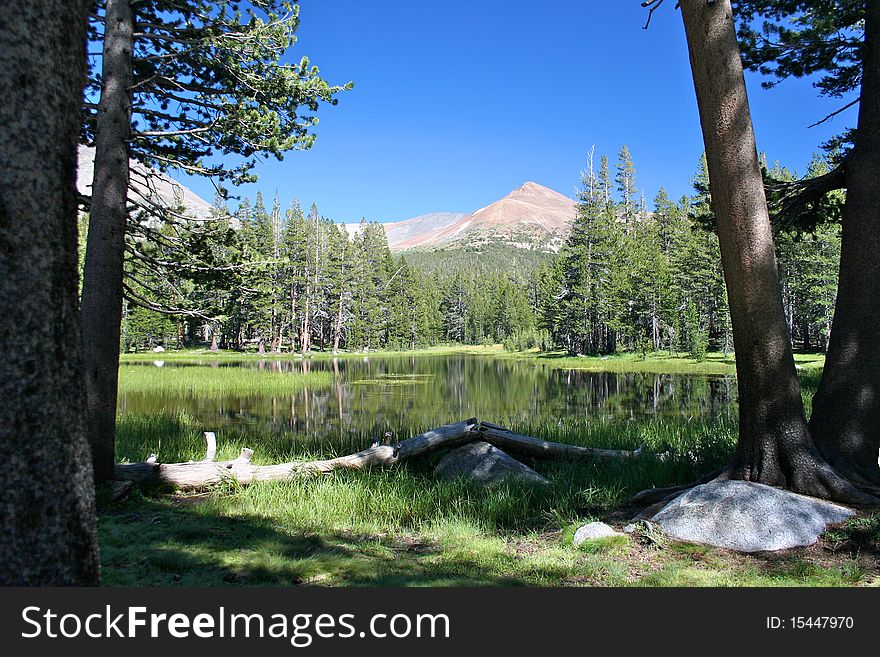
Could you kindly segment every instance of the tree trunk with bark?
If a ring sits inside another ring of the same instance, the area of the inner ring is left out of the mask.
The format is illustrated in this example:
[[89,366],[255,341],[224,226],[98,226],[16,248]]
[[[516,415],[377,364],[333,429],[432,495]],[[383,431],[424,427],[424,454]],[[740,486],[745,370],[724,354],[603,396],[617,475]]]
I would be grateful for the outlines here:
[[85,69],[86,20],[89,3],[82,0],[63,2],[44,0],[10,0],[4,3],[0,20],[0,216],[0,340],[4,352],[0,364],[0,434],[5,462],[0,474],[0,515],[3,519],[0,548],[0,586],[81,586],[98,584],[98,553],[91,458],[85,432],[85,402],[78,309],[76,157]]
[[103,48],[102,89],[97,121],[92,199],[83,281],[82,304],[82,332],[85,358],[89,440],[91,444],[96,483],[110,480],[114,477],[115,457],[115,427],[120,337],[123,296],[123,266],[127,217],[127,192],[129,180],[129,152],[132,73],[133,15],[129,0],[107,0]]
[[880,448],[880,303],[880,154],[880,1],[867,2],[860,109],[854,149],[846,160],[847,195],[843,211],[840,275],[833,324],[825,367],[818,391],[814,397],[810,427],[822,455],[844,477],[865,488],[880,491],[880,468],[877,461]]
[[311,290],[308,282],[305,290],[303,316],[301,326],[300,344],[301,352],[306,354],[310,349],[310,345],[311,329],[309,320],[310,318],[310,306]]
[[730,0],[683,0],[681,4],[708,165],[713,210],[717,218],[719,243],[730,306],[737,371],[740,422],[738,447],[725,476],[791,489],[796,492],[849,503],[869,503],[876,501],[839,476],[820,456],[808,430],[782,302],[772,234]]
[[293,353],[296,347],[297,334],[296,327],[296,302],[297,298],[295,285],[291,283],[290,290],[290,352]]
[[[333,353],[337,353],[340,345],[344,320],[344,282],[340,282],[340,292],[338,298],[338,307],[336,317],[334,322],[333,337]],[[344,273],[345,271],[343,263],[342,268],[342,278],[344,281]]]

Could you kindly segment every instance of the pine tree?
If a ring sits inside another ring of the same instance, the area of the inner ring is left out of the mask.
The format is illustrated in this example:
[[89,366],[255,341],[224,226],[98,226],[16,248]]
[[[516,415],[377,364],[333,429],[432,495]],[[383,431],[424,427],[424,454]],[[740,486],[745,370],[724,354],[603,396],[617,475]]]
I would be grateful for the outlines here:
[[635,221],[638,211],[637,199],[638,195],[636,184],[636,176],[635,167],[628,147],[624,145],[619,152],[617,169],[615,180],[620,198],[620,204],[622,212],[622,217],[627,230]]
[[603,155],[601,157],[601,165],[599,177],[599,185],[602,195],[602,200],[604,206],[609,207],[612,203],[611,180],[609,162],[607,156]]
[[282,249],[283,259],[282,284],[285,296],[285,320],[282,325],[287,328],[291,352],[295,351],[301,344],[302,299],[306,280],[306,253],[307,231],[306,222],[298,198],[294,198],[285,215],[285,221],[282,230]]
[[329,323],[328,339],[334,354],[340,349],[350,321],[352,316],[351,312],[352,294],[352,267],[351,258],[352,250],[347,232],[344,227],[332,225],[329,229],[328,236],[328,255],[326,259],[327,267],[326,274],[327,288],[325,297],[327,305],[327,315]]
[[[179,214],[149,193],[150,180],[140,180],[139,188],[131,182],[150,170],[177,170],[237,184],[254,180],[251,171],[259,155],[281,156],[286,151],[309,148],[315,140],[310,131],[317,121],[314,113],[322,102],[335,103],[334,96],[345,88],[328,85],[305,57],[296,65],[282,63],[282,56],[293,43],[299,13],[285,0],[252,1],[244,12],[235,0],[145,0],[133,3],[128,0],[105,0],[92,7],[90,41],[103,44],[101,58],[93,58],[82,113],[84,142],[96,145],[89,229],[81,302],[89,413],[89,433],[98,481],[112,479],[114,468],[116,391],[123,294],[125,235],[129,220],[129,203],[174,224]],[[233,167],[217,161],[217,156],[232,153],[239,155]],[[131,176],[130,160],[146,166]],[[97,106],[89,99],[99,97]]]
[[[571,353],[597,353],[611,351],[616,347],[611,327],[620,310],[619,279],[615,274],[616,262],[620,251],[622,231],[616,219],[613,206],[605,204],[602,192],[590,194],[589,189],[602,190],[602,185],[590,185],[589,172],[582,184],[576,216],[569,236],[560,253],[557,273],[548,281],[551,289],[556,288],[557,307],[551,308],[556,321],[549,321],[546,308],[544,314],[544,325],[549,326],[556,342]],[[553,279],[558,282],[558,287],[553,283]]]
[[456,273],[446,284],[441,305],[441,312],[444,319],[444,336],[446,340],[454,342],[464,343],[468,336],[468,318],[471,301],[468,288],[461,273]]

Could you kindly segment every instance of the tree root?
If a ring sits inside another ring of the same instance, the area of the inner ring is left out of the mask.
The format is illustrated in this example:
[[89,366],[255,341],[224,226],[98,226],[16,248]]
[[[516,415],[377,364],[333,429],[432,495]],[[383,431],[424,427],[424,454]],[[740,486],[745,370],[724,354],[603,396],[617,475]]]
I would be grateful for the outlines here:
[[711,481],[729,478],[727,469],[722,468],[712,472],[688,484],[658,488],[647,489],[637,493],[614,509],[608,517],[609,520],[616,522],[629,522],[651,518],[671,500],[690,489]]
[[868,507],[880,505],[880,498],[856,484],[837,472],[833,467],[824,461],[820,461],[813,472],[795,472],[792,477],[788,488],[794,492],[848,505],[859,507]]
[[880,504],[880,491],[874,486],[860,486],[839,474],[827,463],[820,459],[807,471],[795,469],[789,480],[782,485],[776,481],[771,482],[752,479],[745,473],[737,472],[731,464],[724,468],[715,471],[689,484],[660,488],[647,489],[636,494],[614,509],[608,518],[617,522],[629,522],[651,518],[677,496],[699,485],[719,480],[739,479],[787,489],[793,492],[859,508],[875,507]]

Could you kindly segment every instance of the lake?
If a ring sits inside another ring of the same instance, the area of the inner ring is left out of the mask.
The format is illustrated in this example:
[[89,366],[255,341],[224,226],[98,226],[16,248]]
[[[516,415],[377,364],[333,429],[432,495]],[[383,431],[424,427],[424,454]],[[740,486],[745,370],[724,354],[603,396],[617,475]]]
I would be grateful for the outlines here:
[[[284,395],[188,395],[161,393],[121,393],[118,402],[119,413],[141,414],[186,411],[206,429],[220,431],[232,425],[265,432],[294,431],[306,438],[388,430],[405,439],[411,427],[427,428],[471,417],[507,425],[529,425],[575,418],[589,420],[671,418],[705,419],[720,416],[736,419],[736,384],[733,376],[593,372],[553,368],[550,364],[526,360],[501,359],[480,355],[429,355],[416,356],[244,361],[237,362],[201,360],[194,363],[202,366],[256,368],[282,375],[286,373],[326,371],[334,374],[331,385]],[[138,367],[162,367],[163,373],[189,363],[155,361]]]

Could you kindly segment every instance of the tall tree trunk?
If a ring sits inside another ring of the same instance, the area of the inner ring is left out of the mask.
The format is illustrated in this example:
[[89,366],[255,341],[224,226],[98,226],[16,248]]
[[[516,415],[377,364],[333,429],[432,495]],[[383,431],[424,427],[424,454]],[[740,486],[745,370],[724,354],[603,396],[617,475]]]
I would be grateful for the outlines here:
[[877,461],[880,448],[880,221],[880,72],[880,1],[867,2],[861,100],[854,148],[847,162],[847,195],[843,211],[839,285],[825,369],[814,401],[810,426],[822,454],[842,474],[859,485],[880,486],[880,468]]
[[279,350],[280,342],[280,335],[278,327],[278,320],[276,304],[273,298],[273,305],[270,325],[271,341],[271,351],[276,354]]
[[297,334],[296,336],[296,289],[295,285],[290,285],[290,349],[291,353],[295,351]]
[[44,0],[9,0],[4,3],[0,23],[0,219],[0,342],[4,348],[0,366],[0,442],[6,462],[0,472],[0,515],[4,520],[0,541],[0,586],[81,586],[98,584],[98,553],[91,458],[85,432],[84,391],[78,301],[76,157],[85,69],[86,20],[89,3],[82,0],[63,2]]
[[682,0],[681,4],[708,165],[713,210],[717,218],[719,241],[731,315],[738,381],[740,426],[737,450],[727,476],[787,488],[797,492],[847,502],[865,503],[875,501],[844,480],[820,457],[807,426],[782,301],[771,230],[730,0]]
[[304,298],[303,316],[301,326],[300,345],[302,354],[310,350],[310,340],[311,330],[309,320],[310,312],[311,290],[310,285],[307,281]]
[[104,35],[101,99],[98,110],[92,200],[83,281],[82,306],[82,332],[85,359],[89,441],[91,445],[96,483],[114,478],[115,456],[115,427],[121,318],[123,295],[123,265],[127,216],[127,191],[129,180],[129,152],[132,73],[133,17],[129,0],[107,0]]
[[334,322],[333,337],[333,353],[337,353],[339,349],[343,326],[344,312],[345,272],[345,263],[343,258],[340,273],[340,291],[338,299],[338,308],[336,317]]
[[802,347],[804,352],[808,353],[812,351],[812,344],[810,332],[810,322],[806,315],[802,321]]

